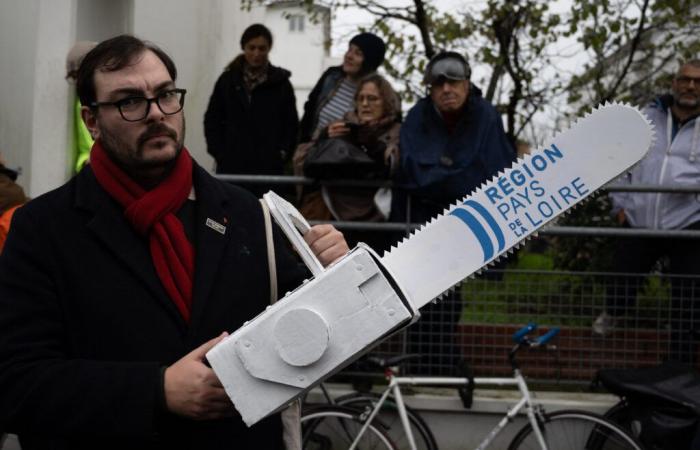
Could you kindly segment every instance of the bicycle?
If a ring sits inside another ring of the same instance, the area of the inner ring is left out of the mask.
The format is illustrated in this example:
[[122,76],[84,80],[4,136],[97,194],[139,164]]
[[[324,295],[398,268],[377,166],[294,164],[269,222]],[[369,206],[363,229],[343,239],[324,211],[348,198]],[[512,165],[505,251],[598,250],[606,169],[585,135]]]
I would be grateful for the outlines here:
[[394,450],[400,448],[388,437],[386,428],[377,417],[389,396],[393,397],[409,449],[417,450],[416,440],[409,422],[400,386],[470,386],[482,384],[502,386],[517,386],[522,397],[486,436],[475,450],[482,450],[488,447],[502,430],[524,409],[529,422],[514,436],[507,449],[514,450],[533,448],[546,450],[589,449],[595,450],[630,449],[642,450],[640,444],[622,428],[598,415],[583,411],[570,410],[547,413],[541,405],[533,401],[529,389],[516,361],[516,353],[523,348],[555,348],[547,343],[559,332],[558,328],[551,329],[543,335],[533,339],[529,335],[537,328],[537,324],[530,324],[513,334],[515,344],[508,357],[513,373],[512,378],[474,378],[472,383],[469,378],[449,377],[399,377],[387,366],[388,386],[371,406],[362,410],[339,406],[324,406],[308,410],[302,414],[302,436],[304,449],[345,449],[349,450],[371,448]]
[[[382,408],[375,420],[382,431],[397,448],[405,448],[407,443],[396,403],[390,394],[382,404]],[[365,391],[358,391],[349,393],[336,398],[332,397],[322,382],[319,387],[326,401],[326,406],[333,405],[351,409],[357,411],[364,411],[371,410],[379,399],[380,395],[376,393]],[[415,437],[417,450],[437,450],[438,446],[432,432],[423,418],[411,407],[404,405],[413,436]],[[386,358],[382,358],[374,356],[369,356],[363,359],[362,364],[371,368],[380,369],[387,378],[395,372],[394,368],[409,360],[420,358],[420,355],[409,354]],[[317,413],[325,408],[316,405],[309,408],[307,407],[306,411],[312,410]]]

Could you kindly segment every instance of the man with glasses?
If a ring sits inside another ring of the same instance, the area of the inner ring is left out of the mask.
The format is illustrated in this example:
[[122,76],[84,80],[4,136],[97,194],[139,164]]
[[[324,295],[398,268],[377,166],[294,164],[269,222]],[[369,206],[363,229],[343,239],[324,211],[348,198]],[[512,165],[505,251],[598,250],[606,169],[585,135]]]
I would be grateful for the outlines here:
[[[0,263],[0,422],[10,431],[19,434],[24,448],[87,449],[146,449],[283,448],[281,418],[276,414],[248,429],[241,420],[205,358],[207,350],[264,309],[270,302],[270,284],[263,216],[259,202],[245,191],[216,180],[193,161],[183,144],[185,129],[183,109],[186,90],[176,87],[176,67],[161,49],[131,36],[120,36],[101,43],[86,55],[79,69],[77,88],[83,108],[82,117],[95,139],[88,166],[64,186],[29,203],[17,212]],[[316,226],[304,236],[321,261],[328,264],[348,251],[342,235],[330,226]],[[280,293],[297,287],[304,273],[275,230],[276,267]]]
[[[400,131],[399,167],[396,182],[399,189],[395,191],[392,207],[393,220],[423,223],[440,214],[456,200],[470,193],[488,179],[511,164],[515,157],[515,152],[504,132],[501,118],[491,104],[483,98],[479,89],[470,82],[470,68],[465,58],[457,52],[445,51],[434,56],[427,65],[424,78],[429,94],[418,102],[408,113]],[[430,309],[421,311],[424,318],[413,326],[409,336],[411,353],[422,353],[424,357],[417,371],[439,375],[452,375],[459,358],[454,338],[455,327],[461,312],[461,301],[457,293],[439,302]],[[407,207],[407,196],[411,200]]]
[[[656,130],[655,143],[641,162],[622,178],[621,183],[651,185],[669,185],[698,187],[700,183],[700,66],[700,60],[691,60],[681,65],[671,84],[671,93],[659,97],[644,110]],[[672,274],[671,325],[670,359],[690,363],[694,362],[694,336],[700,329],[696,330],[700,317],[699,305],[695,305],[696,292],[700,286],[695,279],[700,273],[700,241],[693,239],[653,239],[630,238],[616,240],[613,271],[636,274],[649,271],[661,257],[668,257],[668,273]],[[669,193],[613,192],[611,196],[614,214],[619,222],[626,227],[662,230],[700,230],[700,195],[693,193]],[[638,287],[644,279],[636,276],[620,277],[610,279],[607,303],[608,311],[595,320],[594,331],[603,335],[611,331],[615,324],[614,316],[623,317],[634,302]],[[681,275],[695,275],[687,278]]]

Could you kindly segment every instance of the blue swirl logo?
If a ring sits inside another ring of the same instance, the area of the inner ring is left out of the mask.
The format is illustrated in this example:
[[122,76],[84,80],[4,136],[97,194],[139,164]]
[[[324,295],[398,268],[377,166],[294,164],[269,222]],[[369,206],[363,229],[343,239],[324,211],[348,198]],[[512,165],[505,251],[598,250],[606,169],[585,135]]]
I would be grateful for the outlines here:
[[458,207],[449,214],[460,219],[473,233],[481,245],[484,255],[484,264],[494,257],[494,243],[491,237],[482,223],[475,217],[479,215],[492,231],[495,238],[498,249],[498,253],[502,252],[505,246],[505,238],[503,232],[494,218],[483,205],[473,200],[468,200],[463,203],[469,208]]

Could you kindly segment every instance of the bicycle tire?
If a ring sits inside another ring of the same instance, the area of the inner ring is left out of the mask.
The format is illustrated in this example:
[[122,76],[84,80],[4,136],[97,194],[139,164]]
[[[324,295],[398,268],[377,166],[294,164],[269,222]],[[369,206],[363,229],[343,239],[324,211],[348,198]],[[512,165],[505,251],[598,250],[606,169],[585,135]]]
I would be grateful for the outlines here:
[[641,423],[636,418],[631,407],[626,400],[622,399],[607,411],[603,416],[606,419],[616,424],[624,429],[641,442]]
[[[403,428],[393,396],[389,396],[385,401],[380,410],[378,418],[383,428],[389,436],[393,443],[399,448],[409,448],[408,441]],[[407,414],[416,445],[417,450],[439,450],[433,434],[428,425],[418,412],[406,405]],[[367,412],[368,407],[373,408],[374,404],[380,397],[380,395],[371,393],[352,393],[340,397],[335,400],[336,404],[340,406],[347,406],[357,410]]]
[[[643,448],[638,441],[622,428],[599,415],[587,412],[571,410],[545,414],[540,426],[549,449],[568,450],[642,450]],[[508,447],[509,450],[542,450],[530,423],[527,423],[516,435]]]
[[[302,430],[302,449],[307,450],[347,450],[350,446],[365,423],[360,416],[360,412],[347,407],[333,406],[321,406],[308,409],[302,412],[301,422]],[[382,428],[369,423],[369,426],[356,447],[357,450],[400,450],[393,443]]]

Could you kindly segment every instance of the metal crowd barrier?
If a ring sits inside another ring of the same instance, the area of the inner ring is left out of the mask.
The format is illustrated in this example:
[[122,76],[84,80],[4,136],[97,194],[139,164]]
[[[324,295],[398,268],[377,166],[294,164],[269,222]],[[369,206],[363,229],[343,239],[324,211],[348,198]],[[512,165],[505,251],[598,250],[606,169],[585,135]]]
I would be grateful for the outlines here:
[[[619,237],[671,238],[700,239],[700,231],[688,230],[669,230],[629,229],[606,227],[576,227],[551,225],[540,231],[540,235],[561,236]],[[310,178],[297,176],[241,175],[219,174],[215,176],[224,181],[244,185],[266,185],[270,186],[279,185],[283,186],[288,185],[302,186],[321,185],[349,187],[391,187],[392,183],[388,181],[360,180],[325,180],[321,181]],[[358,222],[334,221],[333,223],[338,229],[395,232],[400,231],[409,232],[421,225],[417,223],[377,222]],[[700,193],[700,186],[642,185],[621,185],[611,184],[603,188],[608,191],[657,193],[655,192],[674,193]]]

